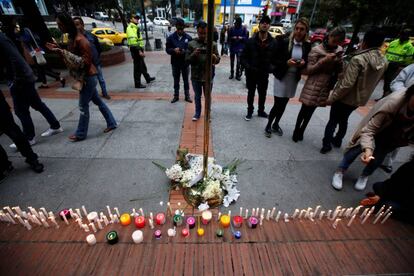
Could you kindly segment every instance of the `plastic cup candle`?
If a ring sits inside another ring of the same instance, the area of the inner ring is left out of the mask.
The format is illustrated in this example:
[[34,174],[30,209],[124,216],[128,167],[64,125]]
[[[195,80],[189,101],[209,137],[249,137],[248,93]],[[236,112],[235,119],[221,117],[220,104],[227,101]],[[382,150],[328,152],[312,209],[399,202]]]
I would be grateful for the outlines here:
[[133,242],[137,244],[143,242],[143,232],[140,230],[135,230],[132,234],[132,236]]
[[166,220],[165,214],[163,213],[158,213],[155,218],[155,221],[157,225],[161,225],[165,224]]
[[249,228],[252,228],[253,229],[257,227],[259,221],[256,217],[252,216],[250,218],[249,216],[248,223]]
[[88,235],[86,238],[86,240],[89,246],[90,244],[91,246],[95,245],[97,241],[95,235],[93,234]]
[[144,228],[145,226],[145,217],[141,216],[137,216],[139,217],[136,217],[134,222],[136,227],[139,228]]
[[226,228],[230,226],[230,216],[226,215],[222,215],[220,219],[220,223],[222,227]]
[[118,235],[116,231],[111,231],[107,233],[106,237],[107,243],[112,245],[117,243],[119,239]]
[[154,237],[157,239],[161,239],[162,234],[161,230],[156,230],[154,233]]
[[205,232],[203,228],[198,228],[197,231],[198,236],[200,236],[200,237],[204,235]]
[[212,217],[212,212],[208,210],[204,211],[203,211],[201,216],[201,220],[204,225],[206,225],[211,221]]
[[125,214],[122,214],[120,218],[120,222],[122,226],[128,226],[131,222],[131,216],[127,213],[123,213]]
[[219,228],[218,230],[217,228],[216,235],[218,237],[223,237],[224,233],[223,229]]
[[91,213],[87,214],[87,218],[89,222],[93,222],[97,220],[98,218],[98,213],[96,212],[89,212]]
[[243,218],[240,216],[234,216],[233,219],[233,223],[234,227],[239,228],[242,226]]
[[241,237],[242,236],[240,231],[236,231],[234,232],[234,236],[236,239],[240,239]]
[[174,226],[181,226],[183,222],[183,219],[181,215],[174,215],[173,220]]
[[168,229],[167,233],[169,237],[175,237],[176,236],[176,232],[175,227],[173,228]]
[[187,228],[183,228],[181,232],[182,236],[185,237],[189,236],[189,230]]
[[186,221],[189,228],[192,229],[195,227],[195,218],[191,216],[189,217],[188,217]]

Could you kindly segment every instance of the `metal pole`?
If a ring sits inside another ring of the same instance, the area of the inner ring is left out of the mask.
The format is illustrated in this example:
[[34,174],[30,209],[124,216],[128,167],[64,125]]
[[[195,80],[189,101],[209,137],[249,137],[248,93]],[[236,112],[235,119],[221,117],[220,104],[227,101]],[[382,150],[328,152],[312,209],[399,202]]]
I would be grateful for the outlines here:
[[309,22],[309,26],[311,26],[315,12],[317,3],[318,0],[315,0],[313,8],[311,15],[310,21]]
[[208,0],[207,30],[207,55],[205,72],[207,77],[205,81],[204,89],[205,99],[205,105],[204,128],[204,137],[203,160],[203,176],[206,177],[208,172],[208,159],[209,149],[210,127],[210,117],[211,105],[212,71],[212,65],[213,43],[214,15],[214,0]]
[[142,9],[142,13],[144,20],[145,39],[146,39],[145,47],[145,51],[152,51],[151,46],[149,42],[147,28],[146,19],[146,15],[144,3],[144,0],[141,0]]
[[224,5],[223,20],[223,29],[225,27],[225,23],[226,13],[226,4],[227,0],[224,0]]

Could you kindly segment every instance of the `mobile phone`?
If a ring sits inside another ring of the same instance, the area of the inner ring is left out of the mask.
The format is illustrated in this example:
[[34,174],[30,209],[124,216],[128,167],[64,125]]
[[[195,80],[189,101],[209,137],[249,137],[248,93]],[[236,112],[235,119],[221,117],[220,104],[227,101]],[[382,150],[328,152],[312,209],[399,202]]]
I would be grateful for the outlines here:
[[200,50],[199,48],[199,53],[204,54],[208,53],[207,52],[207,50],[203,48],[201,48]]
[[300,64],[302,60],[300,59],[296,59],[295,62],[296,64]]

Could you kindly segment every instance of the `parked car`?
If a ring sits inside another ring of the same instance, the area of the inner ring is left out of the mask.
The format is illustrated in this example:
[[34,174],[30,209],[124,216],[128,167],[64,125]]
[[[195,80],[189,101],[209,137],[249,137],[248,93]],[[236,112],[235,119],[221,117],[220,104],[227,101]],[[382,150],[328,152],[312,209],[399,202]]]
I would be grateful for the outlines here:
[[115,44],[120,44],[127,45],[127,37],[125,33],[119,32],[112,28],[93,28],[91,32],[95,35],[100,38],[105,38],[109,39]]
[[284,28],[290,28],[292,26],[291,21],[290,19],[282,19],[280,22]]
[[170,25],[170,22],[164,18],[162,17],[155,17],[153,21],[153,22],[155,25],[168,26]]
[[[317,29],[312,33],[310,37],[310,41],[312,44],[312,46],[315,46],[321,44],[326,35],[328,34],[327,29],[324,29],[320,28],[322,29]],[[346,37],[342,44],[341,45],[344,49],[349,45],[350,41],[350,39]]]
[[109,20],[109,16],[106,13],[102,12],[94,12],[94,18],[98,20],[103,20],[101,21]]
[[[285,33],[283,27],[279,26],[270,26],[269,31],[269,32],[273,38],[274,36],[274,38],[280,35],[284,35]],[[252,25],[252,29],[250,33],[250,37],[252,37],[255,33],[259,31],[259,28],[257,23],[256,25]]]

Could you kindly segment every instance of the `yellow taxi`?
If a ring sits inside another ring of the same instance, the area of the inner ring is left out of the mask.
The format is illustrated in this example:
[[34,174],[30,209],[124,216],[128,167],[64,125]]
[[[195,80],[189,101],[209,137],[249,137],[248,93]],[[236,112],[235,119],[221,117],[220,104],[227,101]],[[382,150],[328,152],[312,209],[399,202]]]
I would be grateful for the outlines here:
[[115,30],[112,28],[95,28],[90,32],[100,38],[104,38],[109,39],[115,44],[120,44],[127,45],[127,37],[125,33],[119,32]]
[[[98,37],[98,40],[101,45],[107,45],[105,46],[113,47],[114,45],[113,41],[107,38],[102,38]],[[61,38],[61,44],[66,45],[68,44],[68,39],[69,41],[68,34],[66,33],[64,33]]]
[[[273,38],[278,37],[276,36],[284,35],[285,33],[283,27],[277,26],[270,26],[269,31],[269,32]],[[258,24],[254,25],[253,24],[252,31],[250,33],[250,37],[252,37],[255,33],[259,31],[259,29]]]

